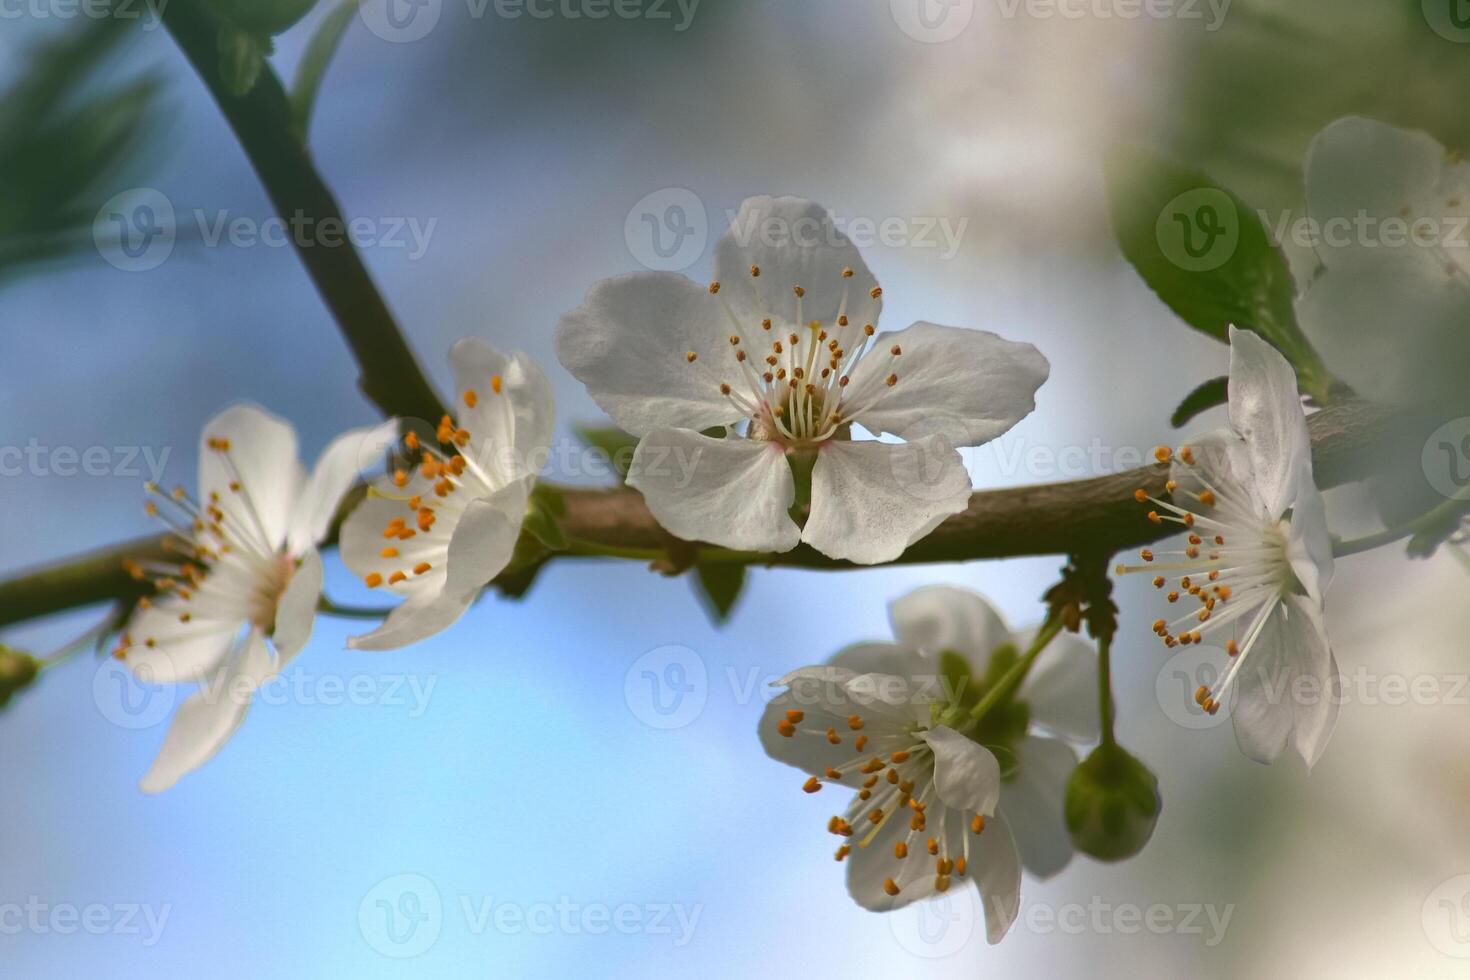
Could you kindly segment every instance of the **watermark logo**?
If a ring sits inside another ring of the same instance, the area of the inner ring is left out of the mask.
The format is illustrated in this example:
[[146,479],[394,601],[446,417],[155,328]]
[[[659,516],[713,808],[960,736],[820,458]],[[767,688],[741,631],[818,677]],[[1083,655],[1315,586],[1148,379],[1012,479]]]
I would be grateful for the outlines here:
[[922,43],[942,43],[955,39],[966,30],[975,15],[975,0],[890,0],[890,11],[895,22],[902,31],[911,38]]
[[697,653],[688,647],[677,645],[665,645],[652,650],[639,657],[629,668],[624,678],[624,698],[631,712],[646,725],[661,730],[673,730],[688,726],[700,716],[708,700],[709,688],[707,667]]
[[1422,9],[1425,20],[1434,32],[1447,40],[1457,43],[1470,43],[1470,0],[1422,0]]
[[427,952],[438,940],[443,924],[442,900],[438,889],[429,878],[417,874],[398,874],[382,880],[363,897],[358,910],[358,923],[362,936],[374,950],[389,958],[402,959],[414,958]]
[[646,268],[657,271],[683,271],[700,259],[708,245],[709,221],[703,201],[687,188],[664,188],[647,195],[637,202],[627,215],[624,228],[625,241],[632,256]]
[[1432,433],[1423,446],[1421,460],[1423,472],[1431,487],[1448,499],[1470,499],[1470,417],[1462,417],[1447,422]]
[[947,958],[961,951],[971,940],[981,915],[980,895],[973,887],[959,887],[893,911],[886,917],[895,938],[906,951],[915,956],[927,959]]
[[1161,251],[1168,260],[1185,271],[1198,272],[1211,271],[1222,266],[1232,258],[1239,244],[1240,222],[1235,203],[1226,192],[1213,188],[1198,188],[1176,196],[1162,210],[1156,222],[1156,239]]
[[114,658],[109,657],[102,660],[94,674],[92,689],[94,702],[105,719],[117,727],[129,730],[142,730],[157,726],[169,717],[176,702],[176,686],[159,684],[151,667],[145,663],[137,664],[136,672]]
[[443,0],[367,0],[358,7],[363,22],[373,34],[390,43],[408,43],[420,40],[428,35],[438,23],[442,14]]
[[1231,660],[1225,650],[1211,645],[1191,645],[1180,647],[1163,665],[1156,676],[1155,692],[1157,701],[1165,716],[1181,727],[1193,730],[1210,729],[1224,723],[1230,715],[1233,699],[1227,696],[1213,715],[1196,702],[1196,693],[1202,687],[1215,691]]
[[144,187],[126,190],[110,198],[99,210],[93,222],[93,240],[98,251],[107,262],[122,271],[133,272],[149,271],[163,264],[172,252],[177,234],[176,216],[170,200],[156,189]]
[[426,256],[438,223],[438,218],[360,216],[349,220],[334,216],[316,217],[298,209],[289,215],[260,217],[234,214],[227,210],[190,209],[183,221],[167,197],[152,188],[136,188],[113,197],[99,212],[92,227],[95,246],[107,262],[124,271],[141,272],[157,268],[170,257],[182,228],[202,247],[326,249],[346,248],[400,250],[412,261]]
[[1470,874],[1461,874],[1442,882],[1426,898],[1421,911],[1422,926],[1429,941],[1441,954],[1458,959],[1470,959]]

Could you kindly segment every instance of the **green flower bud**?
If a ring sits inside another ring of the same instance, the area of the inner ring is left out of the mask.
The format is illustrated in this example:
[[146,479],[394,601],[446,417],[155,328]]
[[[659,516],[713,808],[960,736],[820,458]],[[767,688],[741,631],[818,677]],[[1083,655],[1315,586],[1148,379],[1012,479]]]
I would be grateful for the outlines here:
[[7,705],[13,694],[29,686],[37,676],[40,664],[35,658],[0,644],[0,709]]
[[1156,776],[1140,761],[1117,745],[1103,744],[1079,765],[1069,780],[1065,803],[1065,820],[1074,845],[1079,851],[1103,861],[1118,861],[1138,854],[1152,836],[1161,808]]

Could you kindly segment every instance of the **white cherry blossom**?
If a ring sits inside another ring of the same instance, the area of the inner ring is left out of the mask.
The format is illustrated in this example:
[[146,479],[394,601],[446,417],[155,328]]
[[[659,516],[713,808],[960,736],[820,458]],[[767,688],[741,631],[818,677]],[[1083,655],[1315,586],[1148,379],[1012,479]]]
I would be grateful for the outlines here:
[[422,640],[452,625],[512,558],[532,489],[548,452],[554,420],[554,404],[550,384],[540,370],[525,354],[505,355],[474,338],[459,341],[449,352],[460,404],[457,421],[445,415],[437,430],[438,447],[425,446],[413,432],[404,437],[411,463],[375,485],[343,525],[340,547],[343,562],[372,588],[394,593],[404,599],[377,629],[348,641],[354,649],[396,649]]
[[[828,556],[858,563],[887,562],[968,504],[971,482],[956,447],[981,445],[1008,430],[1034,409],[1034,396],[1050,369],[1036,348],[985,332],[921,322],[895,333],[877,333],[883,293],[858,252],[821,206],[799,198],[748,199],[715,251],[716,279],[706,286],[674,273],[639,273],[594,285],[581,307],[563,317],[557,333],[557,357],[620,426],[640,439],[629,477],[661,524],[678,537],[744,550],[781,552],[804,541]],[[792,467],[810,476],[809,512],[800,523],[798,481]],[[904,442],[853,440],[854,423],[875,435],[889,433]],[[726,439],[702,432],[728,426]]]
[[984,598],[968,590],[938,586],[921,588],[891,604],[890,612],[897,643],[865,643],[843,649],[826,664],[795,670],[777,683],[787,689],[767,705],[757,731],[770,756],[807,772],[806,792],[845,788],[856,794],[827,829],[842,840],[835,857],[847,864],[847,889],[863,908],[884,912],[947,890],[957,882],[973,881],[982,895],[989,942],[999,942],[1017,915],[1022,866],[1042,879],[1063,870],[1074,853],[1062,814],[1067,784],[1078,758],[1068,741],[1092,741],[1099,734],[1094,653],[1084,641],[1064,633],[1053,638],[1033,664],[1018,692],[975,720],[970,711],[1001,681],[1035,637],[1035,631],[1014,634]]
[[1347,117],[1330,124],[1314,138],[1305,163],[1307,209],[1320,238],[1315,252],[1323,267],[1297,303],[1298,318],[1333,370],[1365,397],[1397,404],[1447,401],[1462,408],[1466,400],[1465,371],[1470,357],[1470,253],[1470,164],[1425,133],[1399,129],[1371,119]]
[[1188,611],[1172,621],[1158,619],[1153,628],[1166,647],[1200,643],[1222,629],[1230,664],[1217,684],[1197,689],[1195,701],[1212,714],[1230,696],[1236,738],[1244,754],[1258,761],[1271,762],[1290,744],[1311,768],[1325,749],[1336,723],[1338,671],[1324,625],[1324,597],[1333,573],[1332,547],[1323,501],[1313,479],[1310,443],[1294,370],[1281,354],[1253,333],[1230,328],[1229,428],[1194,441],[1174,454],[1168,499],[1153,498],[1141,489],[1134,496],[1152,507],[1149,520],[1179,525],[1188,535],[1181,551],[1142,551],[1143,566],[1119,566],[1119,573],[1149,573],[1171,603],[1183,603]]
[[395,439],[396,423],[348,432],[330,443],[309,476],[299,462],[296,435],[289,424],[253,405],[237,405],[216,416],[203,429],[197,501],[182,488],[167,493],[153,486],[147,510],[167,523],[173,532],[167,543],[175,561],[130,562],[128,568],[136,578],[153,580],[157,596],[143,601],[124,627],[115,654],[144,682],[201,685],[178,709],[153,766],[140,783],[145,792],[162,792],[213,757],[243,722],[258,688],[282,671],[305,646],[311,633],[324,578],[318,548],[344,495],[358,478],[360,467],[377,457]]

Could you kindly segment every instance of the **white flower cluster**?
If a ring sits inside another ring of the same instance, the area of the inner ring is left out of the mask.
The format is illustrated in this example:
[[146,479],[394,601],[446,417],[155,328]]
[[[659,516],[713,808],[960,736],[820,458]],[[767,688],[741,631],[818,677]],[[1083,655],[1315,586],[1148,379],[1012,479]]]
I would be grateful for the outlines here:
[[[660,524],[677,537],[746,552],[775,553],[806,545],[831,558],[864,565],[888,562],[970,504],[971,482],[957,449],[994,440],[1032,412],[1050,365],[1034,347],[986,332],[923,322],[879,333],[884,290],[824,209],[808,200],[760,197],[746,201],[733,227],[815,222],[825,231],[808,242],[750,242],[729,231],[716,247],[714,282],[650,272],[599,282],[556,331],[558,359],[638,445],[629,480]],[[304,648],[323,595],[320,547],[367,463],[395,459],[339,526],[340,558],[368,586],[401,599],[379,626],[349,641],[365,651],[403,647],[450,627],[514,558],[539,474],[528,462],[545,458],[555,421],[550,382],[530,360],[468,339],[451,349],[457,408],[431,436],[389,424],[340,436],[306,472],[290,425],[254,406],[233,406],[204,426],[197,494],[153,488],[149,509],[169,525],[171,557],[130,566],[156,587],[124,626],[115,655],[147,679],[200,685],[179,710],[142,788],[160,792],[212,757],[241,725],[255,692]],[[1075,747],[1103,739],[1093,647],[1054,625],[1016,634],[980,595],[936,585],[892,603],[893,643],[861,644],[785,676],[758,725],[768,754],[807,773],[806,791],[845,788],[852,799],[829,823],[854,901],[884,911],[971,881],[985,896],[989,939],[999,941],[1015,918],[1022,867],[1043,878],[1064,869],[1075,849],[1062,808],[1079,761]],[[1211,712],[1230,696],[1239,744],[1250,757],[1269,762],[1290,745],[1311,765],[1322,755],[1336,721],[1333,698],[1302,705],[1270,695],[1303,676],[1330,685],[1337,671],[1323,621],[1333,555],[1293,368],[1256,334],[1232,328],[1228,427],[1159,457],[1174,467],[1163,497],[1137,491],[1154,523],[1175,525],[1185,542],[1118,571],[1148,573],[1184,613],[1153,628],[1169,648],[1224,631],[1232,664],[1219,683],[1196,693],[1200,706]],[[1459,194],[1463,165],[1436,162],[1424,141],[1353,121],[1328,130],[1314,152],[1314,169],[1335,154],[1409,154],[1401,190],[1414,204]],[[1362,256],[1334,259],[1303,302],[1307,315],[1362,323],[1363,296],[1385,294]],[[1410,289],[1433,313],[1456,302],[1465,272],[1441,262],[1411,267],[1429,281]],[[673,451],[695,462],[679,479],[647,460]],[[1348,192],[1326,177],[1317,179],[1314,205]]]

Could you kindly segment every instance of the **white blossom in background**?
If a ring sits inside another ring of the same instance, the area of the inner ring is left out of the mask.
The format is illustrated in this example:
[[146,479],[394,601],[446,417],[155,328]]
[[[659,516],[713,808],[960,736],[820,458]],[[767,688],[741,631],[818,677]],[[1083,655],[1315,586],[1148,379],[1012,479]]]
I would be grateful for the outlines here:
[[[1032,666],[1017,694],[973,723],[968,712],[1031,644],[1036,631],[1013,633],[983,597],[961,588],[925,587],[895,601],[889,609],[897,643],[862,643],[840,651],[827,664],[795,670],[777,683],[788,689],[768,703],[757,731],[769,756],[807,772],[806,792],[841,787],[856,793],[842,814],[832,817],[827,829],[842,840],[835,857],[847,863],[847,888],[858,905],[873,911],[892,910],[949,889],[958,881],[973,881],[981,892],[991,944],[1003,938],[1018,912],[1021,867],[1044,879],[1064,869],[1074,853],[1062,814],[1067,782],[1078,761],[1071,742],[1095,741],[1099,726],[1094,652],[1083,640],[1064,633],[1054,638]],[[956,684],[944,657],[959,657],[969,679]]]
[[296,435],[290,424],[252,405],[237,405],[216,416],[203,429],[197,501],[180,488],[168,494],[155,487],[147,509],[174,530],[168,545],[176,560],[129,563],[133,576],[154,581],[156,597],[144,600],[124,627],[115,654],[144,682],[201,685],[178,709],[153,766],[140,783],[146,792],[162,792],[213,757],[243,722],[258,688],[281,672],[304,647],[310,636],[322,588],[323,566],[317,550],[344,495],[357,480],[361,466],[380,456],[396,437],[396,423],[348,432],[330,443],[309,476],[299,462]]
[[396,649],[427,638],[455,623],[487,584],[510,562],[537,476],[547,456],[554,422],[554,403],[550,384],[537,366],[524,354],[502,354],[484,342],[471,338],[458,341],[449,354],[457,388],[458,420],[444,416],[436,434],[439,447],[424,446],[413,432],[404,437],[410,463],[371,488],[366,500],[344,522],[339,546],[344,563],[370,587],[394,593],[404,599],[377,629],[348,641],[354,649]]
[[[582,306],[563,317],[556,336],[558,358],[617,424],[640,440],[627,481],[642,492],[652,513],[673,535],[741,550],[783,552],[804,541],[830,557],[861,563],[888,562],[968,503],[971,482],[956,447],[980,445],[1004,433],[1034,409],[1034,394],[1048,376],[1049,364],[1034,347],[983,332],[921,322],[895,333],[877,334],[883,294],[858,252],[821,206],[799,198],[748,199],[715,250],[716,281],[703,286],[675,273],[638,273],[594,285]],[[798,497],[792,462],[810,469],[810,512],[801,526],[789,514]],[[851,439],[854,422],[871,433],[897,435],[904,443]],[[724,439],[701,432],[731,426]]]
[[1462,407],[1466,402],[1465,368],[1470,356],[1470,198],[1470,165],[1425,133],[1402,130],[1374,120],[1351,116],[1330,124],[1313,139],[1304,168],[1308,211],[1320,239],[1315,252],[1324,267],[1297,301],[1298,318],[1332,370],[1367,398],[1400,404],[1447,400]]
[[1160,590],[1177,574],[1168,602],[1183,603],[1188,611],[1171,622],[1160,618],[1153,629],[1167,647],[1201,642],[1218,630],[1229,629],[1225,647],[1232,661],[1218,683],[1197,689],[1195,701],[1212,714],[1230,696],[1236,739],[1246,756],[1270,763],[1290,744],[1311,768],[1325,749],[1336,723],[1338,670],[1325,631],[1324,596],[1333,575],[1332,540],[1326,524],[1324,503],[1313,478],[1310,442],[1294,370],[1281,354],[1254,333],[1230,327],[1229,427],[1194,441],[1175,453],[1167,500],[1152,497],[1140,489],[1135,498],[1153,505],[1149,520],[1179,525],[1188,534],[1182,551],[1142,551],[1143,566],[1119,566],[1119,573],[1149,573]]

